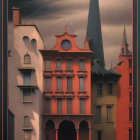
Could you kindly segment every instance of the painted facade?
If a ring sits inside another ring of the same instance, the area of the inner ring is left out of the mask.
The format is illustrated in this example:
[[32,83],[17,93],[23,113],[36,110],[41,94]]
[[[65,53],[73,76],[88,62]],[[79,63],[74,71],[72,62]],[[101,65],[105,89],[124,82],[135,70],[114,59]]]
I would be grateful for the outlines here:
[[115,66],[115,71],[121,74],[122,75],[118,83],[119,87],[119,93],[117,97],[117,111],[116,109],[117,115],[116,134],[116,139],[119,140],[132,140],[133,129],[133,120],[132,116],[133,108],[133,94],[132,90],[133,85],[132,80],[132,54],[128,49],[128,45],[127,41],[125,28],[124,27],[123,44],[122,42],[121,52],[118,58],[118,63],[116,67]]
[[[76,44],[76,36],[74,32],[70,34],[67,30],[67,26],[66,26],[63,34],[56,34],[56,43],[54,47],[50,49],[44,48],[44,42],[36,26],[31,24],[22,24],[20,17],[20,9],[13,7],[13,43],[9,48],[11,53],[8,58],[9,90],[9,109],[12,115],[10,119],[14,122],[14,140],[49,140],[47,139],[56,140],[88,140],[107,140],[105,139],[113,140],[131,140],[132,136],[132,96],[133,98],[132,89],[132,55],[128,48],[126,35],[126,31],[124,31],[123,42],[118,63],[114,69],[106,70],[104,67],[104,56],[102,56],[102,60],[97,59],[98,51],[103,55],[103,50],[101,32],[101,27],[98,26],[99,29],[94,29],[96,24],[100,24],[100,17],[93,28],[94,34],[88,32],[89,38],[85,39],[84,47],[82,48]],[[98,14],[92,16],[99,16],[98,2],[94,0],[91,0],[91,3],[95,2],[97,9],[95,8]],[[90,25],[91,27],[93,21],[89,19]],[[94,37],[98,31],[99,33],[96,37],[94,42]],[[96,42],[100,39],[100,43]],[[98,50],[98,46],[102,47]],[[94,49],[97,54],[95,56]],[[92,14],[88,17],[91,18]]]
[[[67,139],[67,140],[71,139],[75,140],[84,139],[84,134],[87,139],[91,140],[91,120],[93,115],[91,113],[91,87],[90,89],[91,81],[90,77],[91,71],[91,59],[92,51],[90,51],[88,44],[88,40],[85,41],[84,48],[80,49],[76,43],[76,35],[68,33],[65,26],[65,32],[61,35],[56,34],[56,45],[51,49],[44,49],[40,51],[43,57],[44,63],[44,75],[43,73],[44,78],[43,111],[43,140],[48,139],[46,138],[59,140],[62,139]],[[74,125],[72,130],[71,125]],[[51,130],[54,130],[52,135]],[[86,128],[82,129],[84,125]],[[50,127],[50,125],[55,127]],[[71,103],[68,102],[71,101]]]
[[[10,45],[9,48],[11,52],[11,57],[8,58],[8,72],[9,80],[8,84],[9,88],[8,87],[9,97],[9,107],[10,111],[14,114],[14,129],[15,127],[14,134],[15,137],[14,140],[20,140],[18,139],[24,140],[26,136],[31,134],[31,139],[35,140],[39,140],[41,139],[42,121],[41,122],[42,106],[43,80],[42,73],[43,69],[42,64],[43,62],[42,57],[39,51],[39,50],[43,48],[43,41],[35,25],[25,25],[21,24],[20,20],[20,10],[17,8],[13,8],[13,40],[13,44]],[[24,90],[30,90],[31,92],[30,99],[26,100],[23,95]],[[27,115],[31,124],[29,127],[25,127],[24,124],[24,119]],[[28,83],[24,83],[24,75],[26,72],[30,73],[29,81]],[[24,59],[27,54],[29,55],[31,59],[31,63],[25,64],[25,60]]]

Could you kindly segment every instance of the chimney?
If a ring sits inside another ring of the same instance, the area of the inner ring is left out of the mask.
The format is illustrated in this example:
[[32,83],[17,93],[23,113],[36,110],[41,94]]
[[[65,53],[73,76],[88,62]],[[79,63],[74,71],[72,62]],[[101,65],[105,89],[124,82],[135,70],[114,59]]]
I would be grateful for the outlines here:
[[13,25],[17,25],[21,24],[20,12],[20,8],[13,7],[12,9],[13,11]]

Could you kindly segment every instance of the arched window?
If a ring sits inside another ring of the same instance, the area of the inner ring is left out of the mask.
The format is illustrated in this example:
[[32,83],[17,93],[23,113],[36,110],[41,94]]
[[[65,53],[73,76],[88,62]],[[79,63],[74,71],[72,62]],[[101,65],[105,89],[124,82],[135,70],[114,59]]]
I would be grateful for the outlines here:
[[26,55],[25,53],[24,60],[24,64],[31,64],[31,57],[28,53],[28,51]]
[[24,119],[24,127],[31,127],[31,125],[29,116],[25,116]]
[[24,42],[26,46],[30,46],[30,40],[28,36],[24,36],[23,39]]
[[32,39],[31,41],[32,47],[36,48],[35,47],[37,46],[37,42],[36,39]]

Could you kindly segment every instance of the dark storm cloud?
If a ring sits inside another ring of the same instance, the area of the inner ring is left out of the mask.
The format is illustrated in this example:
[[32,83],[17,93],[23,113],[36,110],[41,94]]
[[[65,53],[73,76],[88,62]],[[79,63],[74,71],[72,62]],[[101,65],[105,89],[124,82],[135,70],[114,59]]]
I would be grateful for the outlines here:
[[26,17],[43,19],[44,18],[58,18],[73,12],[81,9],[87,9],[88,7],[88,3],[84,2],[85,3],[80,3],[80,7],[78,2],[77,1],[74,5],[72,2],[73,0],[68,1],[60,0],[28,0],[27,1],[23,0],[9,0],[9,18],[11,21],[12,17],[12,7],[15,6],[21,8],[21,13],[23,18]]

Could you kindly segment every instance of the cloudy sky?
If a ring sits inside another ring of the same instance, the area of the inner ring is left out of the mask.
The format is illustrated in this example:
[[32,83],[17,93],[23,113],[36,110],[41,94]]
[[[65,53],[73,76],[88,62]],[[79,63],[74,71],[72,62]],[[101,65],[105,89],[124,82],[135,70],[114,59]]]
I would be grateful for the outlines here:
[[[65,24],[69,25],[69,29],[74,29],[76,34],[78,35],[77,44],[78,42],[79,47],[83,47],[82,45],[84,40],[85,38],[87,26],[88,16],[89,4],[90,0],[9,0],[9,42],[13,41],[12,40],[12,14],[11,7],[14,6],[21,7],[22,23],[35,23],[39,29],[45,43],[45,47],[49,47],[47,48],[53,47],[55,38],[54,35],[57,33],[63,33]],[[114,66],[117,62],[117,58],[119,54],[122,41],[122,37],[124,25],[126,26],[126,27],[128,42],[130,46],[130,51],[132,47],[132,0],[99,0],[100,11],[102,28],[103,43],[105,58],[105,62],[107,66],[110,66],[111,60]],[[79,41],[79,40],[83,40],[83,41]]]

